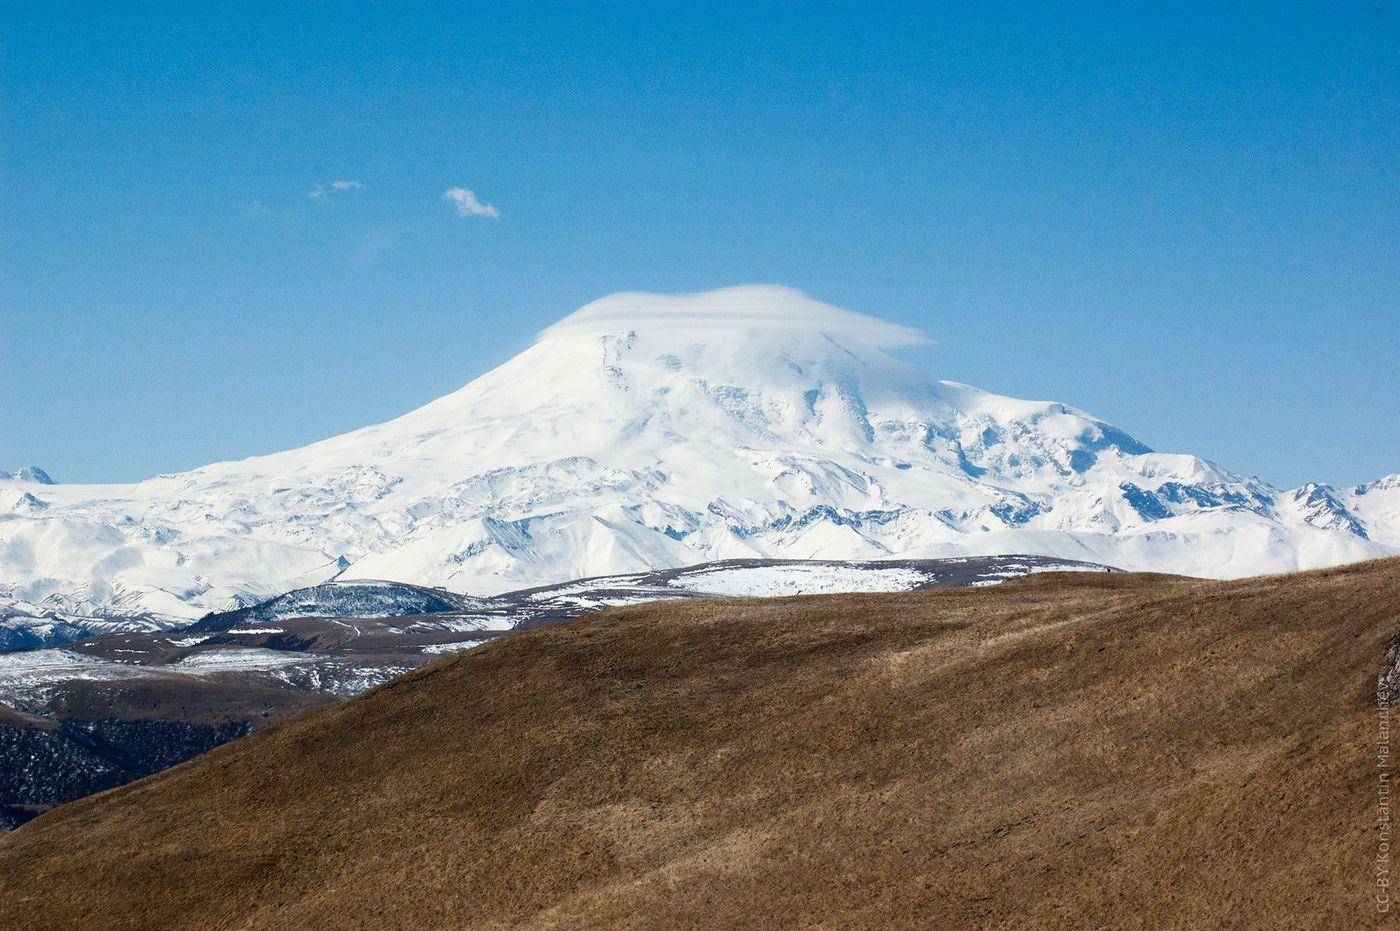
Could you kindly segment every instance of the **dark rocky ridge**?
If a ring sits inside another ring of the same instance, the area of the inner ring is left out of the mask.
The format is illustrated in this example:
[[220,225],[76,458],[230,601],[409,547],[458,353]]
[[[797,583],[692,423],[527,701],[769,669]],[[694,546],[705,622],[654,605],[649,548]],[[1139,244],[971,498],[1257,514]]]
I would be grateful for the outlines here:
[[94,721],[65,720],[55,727],[0,722],[0,828],[12,829],[53,806],[142,778],[184,761],[253,730],[250,721],[215,724],[154,720],[125,720],[110,718]]

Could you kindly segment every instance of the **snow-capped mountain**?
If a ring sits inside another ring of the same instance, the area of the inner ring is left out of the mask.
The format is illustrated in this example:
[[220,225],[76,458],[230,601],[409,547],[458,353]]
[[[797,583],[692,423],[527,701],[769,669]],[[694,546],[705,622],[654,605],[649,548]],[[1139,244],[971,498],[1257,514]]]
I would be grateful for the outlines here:
[[13,473],[0,469],[0,481],[12,480],[19,483],[26,483],[48,485],[53,485],[57,483],[42,469],[33,465],[22,467]]
[[90,486],[0,482],[0,594],[14,614],[189,619],[330,579],[393,579],[477,596],[574,578],[747,557],[865,559],[1028,553],[1219,578],[1314,567],[1400,552],[1400,475],[1350,489],[1311,485],[1286,492],[1190,455],[1157,453],[1118,428],[1065,404],[1007,398],[934,377],[886,352],[921,338],[906,328],[832,307],[788,289],[755,285],[686,296],[619,294],[591,303],[544,332],[528,350],[455,392],[394,420],[283,453],[212,465],[131,485]]

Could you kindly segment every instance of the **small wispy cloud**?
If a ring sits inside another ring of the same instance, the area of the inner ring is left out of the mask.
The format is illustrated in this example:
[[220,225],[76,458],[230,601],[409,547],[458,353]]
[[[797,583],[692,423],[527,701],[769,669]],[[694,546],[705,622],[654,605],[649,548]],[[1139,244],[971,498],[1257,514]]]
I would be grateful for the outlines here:
[[444,192],[443,199],[450,201],[454,204],[459,216],[464,218],[473,216],[500,219],[500,212],[494,205],[481,202],[472,190],[461,187],[454,187]]
[[318,184],[309,192],[308,196],[313,199],[324,200],[329,199],[333,194],[349,190],[361,190],[365,187],[360,181],[352,180],[334,180],[328,185]]

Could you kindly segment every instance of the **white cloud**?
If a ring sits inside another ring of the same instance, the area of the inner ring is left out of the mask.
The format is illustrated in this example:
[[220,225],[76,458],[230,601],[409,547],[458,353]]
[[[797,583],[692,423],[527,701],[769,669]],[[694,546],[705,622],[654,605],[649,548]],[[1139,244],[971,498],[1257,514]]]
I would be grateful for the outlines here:
[[876,348],[895,348],[931,344],[931,340],[916,328],[849,311],[815,299],[794,288],[775,285],[743,285],[690,294],[662,294],[642,292],[621,292],[593,301],[541,332],[541,339],[572,332],[607,333],[627,331],[754,331],[791,330],[825,333],[838,338],[851,339]]
[[475,216],[500,219],[500,211],[494,206],[480,201],[472,190],[461,187],[454,187],[444,192],[443,199],[451,201],[455,206],[459,217],[468,217]]
[[361,190],[365,187],[361,182],[353,180],[338,180],[330,182],[329,186],[318,183],[307,195],[313,199],[325,200],[335,193],[350,190]]

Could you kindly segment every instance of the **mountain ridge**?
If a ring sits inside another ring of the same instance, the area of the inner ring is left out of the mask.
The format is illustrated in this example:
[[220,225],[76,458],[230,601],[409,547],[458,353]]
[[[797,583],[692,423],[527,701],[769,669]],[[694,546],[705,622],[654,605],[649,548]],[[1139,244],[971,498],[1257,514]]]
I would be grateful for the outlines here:
[[393,420],[281,453],[221,463],[128,486],[43,486],[11,501],[0,486],[0,601],[9,615],[142,617],[173,624],[329,579],[392,578],[475,596],[572,578],[745,557],[859,559],[922,558],[1026,552],[1138,569],[1227,577],[1329,565],[1400,552],[1400,477],[1348,488],[1278,489],[1194,456],[1156,452],[1125,431],[1066,404],[1012,399],[936,378],[886,352],[921,338],[908,328],[841,310],[786,288],[747,286],[694,295],[617,294],[588,305],[543,332],[531,348],[452,393]]

